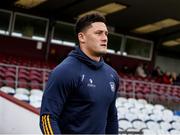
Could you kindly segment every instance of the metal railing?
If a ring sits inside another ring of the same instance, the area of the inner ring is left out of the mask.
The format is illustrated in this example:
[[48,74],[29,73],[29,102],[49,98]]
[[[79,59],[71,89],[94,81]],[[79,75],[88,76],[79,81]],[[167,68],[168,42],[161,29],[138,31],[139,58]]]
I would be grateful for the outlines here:
[[[21,84],[25,84],[25,82],[22,82],[18,79],[20,79],[19,76],[20,68],[21,70],[23,69],[27,71],[31,71],[33,70],[38,72],[41,73],[40,79],[43,81],[40,82],[35,84],[32,83],[34,82],[29,81],[28,84],[31,85],[33,84],[34,85],[41,86],[42,89],[45,89],[46,81],[47,80],[46,75],[47,74],[51,72],[51,70],[43,68],[30,67],[15,65],[0,63],[0,67],[7,68],[6,71],[8,71],[8,68],[14,68],[14,71],[10,71],[8,72],[12,72],[15,74],[10,77],[15,78],[12,80],[6,80],[6,79],[5,77],[2,81],[0,78],[0,82],[2,82],[5,86],[8,83],[14,83],[14,87],[17,88],[19,83]],[[4,77],[5,75],[7,73],[4,73]]]
[[146,99],[149,103],[159,103],[164,105],[168,107],[172,107],[173,109],[172,102],[173,104],[173,105],[178,104],[180,103],[180,86],[174,85],[162,84],[153,82],[141,81],[137,80],[121,79],[120,81],[120,85],[118,93],[120,97],[121,96],[122,96],[134,98],[142,98]]
[[[147,100],[152,103],[155,101],[157,96],[164,96],[166,100],[167,101],[176,100],[174,101],[180,102],[180,86],[170,85],[162,84],[153,82],[141,81],[137,80],[121,79],[120,82],[119,92],[121,96],[124,95],[124,96],[128,96],[133,98],[137,98],[138,93],[142,93],[143,95],[140,96],[145,96],[146,100]],[[19,73],[20,69],[24,69],[28,71],[34,70],[41,73],[41,83],[39,83],[33,84],[34,85],[38,85],[42,87],[42,89],[45,89],[46,82],[48,77],[47,74],[51,72],[51,70],[44,68],[29,67],[16,65],[12,65],[8,64],[0,63],[0,67],[9,68],[11,67],[15,69],[14,74],[15,79],[13,80],[5,80],[7,79],[1,80],[0,78],[0,82],[2,82],[5,86],[7,82],[15,83],[14,87],[17,88],[19,83],[23,84],[25,82],[21,82],[19,79]],[[34,82],[28,81],[29,85],[30,85]],[[175,95],[171,94],[176,90]],[[163,93],[161,93],[157,91],[161,91]],[[143,89],[142,87],[144,87],[144,91]],[[176,94],[177,92],[177,96]],[[163,95],[160,95],[161,94]]]

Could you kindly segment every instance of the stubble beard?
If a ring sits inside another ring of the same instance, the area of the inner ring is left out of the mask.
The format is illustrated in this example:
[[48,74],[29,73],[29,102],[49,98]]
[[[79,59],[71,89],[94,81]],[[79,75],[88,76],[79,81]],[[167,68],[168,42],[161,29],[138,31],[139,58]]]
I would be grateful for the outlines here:
[[107,51],[102,51],[100,52],[101,51],[95,53],[97,54],[94,54],[98,57],[101,57],[105,55],[106,53],[107,55]]

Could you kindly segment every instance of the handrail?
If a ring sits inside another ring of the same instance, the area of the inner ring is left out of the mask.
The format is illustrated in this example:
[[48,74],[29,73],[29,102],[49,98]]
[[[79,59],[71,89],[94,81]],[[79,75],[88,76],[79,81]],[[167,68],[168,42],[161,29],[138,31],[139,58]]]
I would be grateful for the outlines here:
[[[133,98],[135,98],[139,96],[135,93],[138,92],[142,95],[140,96],[147,99],[146,100],[153,103],[158,102],[156,98],[163,98],[167,99],[166,102],[169,105],[170,102],[173,101],[177,101],[179,104],[180,100],[180,95],[176,93],[180,93],[180,86],[175,85],[163,84],[158,83],[154,82],[149,82],[137,80],[123,79],[121,77],[120,82],[120,86],[118,92],[119,96],[124,96],[128,97],[129,96]],[[144,92],[145,88],[147,91]],[[174,91],[175,95],[172,94]],[[148,95],[146,98],[146,95],[147,94]],[[163,93],[160,93],[161,92]],[[165,97],[162,97],[163,96]]]
[[[126,85],[129,81],[131,83],[132,87],[132,93],[134,98],[135,96],[136,88],[136,84],[138,83],[143,84],[149,87],[150,89],[150,94],[154,94],[154,88],[159,86],[160,87],[165,87],[169,89],[174,89],[172,88],[180,90],[180,86],[174,85],[163,84],[154,82],[149,82],[145,81],[135,80],[125,79],[121,78],[120,81],[121,84],[122,82],[122,85],[120,85],[120,89],[118,90],[122,91],[126,91],[127,89],[126,90]],[[15,79],[15,88],[19,87],[18,86],[18,83],[22,83],[21,84],[24,82],[21,82],[18,80],[19,76],[18,76],[19,74],[18,73],[20,68],[22,69],[26,69],[31,70],[31,69],[35,70],[42,71],[42,83],[37,84],[37,85],[42,86],[43,86],[43,89],[45,89],[46,79],[45,80],[46,74],[47,72],[51,72],[51,70],[50,69],[42,68],[30,67],[15,65],[0,63],[0,66],[11,67],[12,67],[16,68]],[[2,80],[2,82],[5,82],[5,80]],[[29,84],[31,84],[30,82]],[[7,83],[7,80],[6,81]]]
[[2,63],[0,61],[0,66],[14,67],[14,68],[18,67],[19,68],[30,69],[39,70],[52,71],[50,69],[46,68],[41,68],[33,67],[21,66],[12,64],[8,64]]
[[[42,83],[38,83],[34,85],[41,86],[42,86],[43,89],[45,89],[46,79],[45,80],[46,75],[45,77],[46,72],[51,72],[51,70],[49,69],[44,68],[30,67],[15,65],[10,64],[0,63],[0,66],[4,67],[8,67],[6,68],[10,67],[15,68],[15,81],[1,80],[0,81],[4,83],[7,82],[11,83],[15,83],[15,88],[16,88],[18,87],[18,83],[24,84],[24,82],[19,81],[19,76],[18,72],[19,74],[19,69],[20,69],[35,70],[40,72],[41,70],[42,74]],[[29,83],[27,84],[31,84],[33,83]]]
[[157,85],[162,86],[171,87],[180,88],[180,86],[178,85],[166,84],[154,82],[150,82],[139,80],[123,79],[121,78],[120,82],[121,81],[126,81],[138,83],[149,84]]

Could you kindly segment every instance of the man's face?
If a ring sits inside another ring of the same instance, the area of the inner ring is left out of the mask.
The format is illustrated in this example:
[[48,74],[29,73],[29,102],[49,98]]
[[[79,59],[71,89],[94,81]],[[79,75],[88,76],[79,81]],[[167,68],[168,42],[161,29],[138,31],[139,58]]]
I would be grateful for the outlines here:
[[83,37],[82,39],[83,45],[81,47],[85,49],[86,52],[92,56],[98,57],[103,55],[106,54],[107,50],[107,46],[108,38],[107,39],[108,32],[107,28],[105,24],[101,22],[94,22],[96,23],[92,23],[91,26],[90,26],[85,30],[81,33]]

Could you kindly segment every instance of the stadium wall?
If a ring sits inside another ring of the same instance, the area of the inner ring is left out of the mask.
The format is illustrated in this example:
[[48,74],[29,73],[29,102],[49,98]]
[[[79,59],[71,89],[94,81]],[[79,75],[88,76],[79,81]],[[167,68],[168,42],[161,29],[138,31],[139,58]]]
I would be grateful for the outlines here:
[[41,132],[39,126],[39,116],[38,114],[31,111],[9,100],[3,96],[1,96],[5,94],[0,93],[0,122],[1,120],[0,129],[0,134],[41,134]]
[[8,54],[10,55],[21,56],[33,58],[43,59],[45,58],[46,48],[46,44],[44,43],[42,43],[42,49],[37,49],[37,45],[38,41],[36,41],[25,39],[15,37],[5,36],[0,36],[0,47],[1,45],[0,53]]
[[[1,46],[0,53],[8,54],[10,55],[17,56],[28,57],[34,59],[40,59],[47,60],[46,58],[46,54],[48,51],[48,60],[53,61],[51,62],[56,62],[57,64],[63,60],[67,56],[70,51],[74,49],[73,47],[61,45],[54,44],[50,44],[49,50],[46,49],[48,49],[47,44],[47,42],[42,42],[42,49],[37,49],[37,45],[38,41],[34,41],[32,40],[14,37],[8,36],[0,36],[0,44]],[[141,63],[147,63],[149,69],[152,69],[153,65],[153,60],[151,61],[142,60],[134,58],[131,58],[115,54],[107,54],[104,58],[105,61],[112,66],[118,71],[122,69],[124,66],[128,66],[131,70],[134,70],[140,62]],[[110,61],[108,62],[106,61],[107,57]]]
[[[158,66],[160,66],[163,71],[167,71],[172,72],[180,73],[180,67],[179,69],[180,65],[180,60],[178,59],[168,57],[162,56],[157,56],[156,59],[155,65]],[[168,65],[167,63],[168,61]]]

